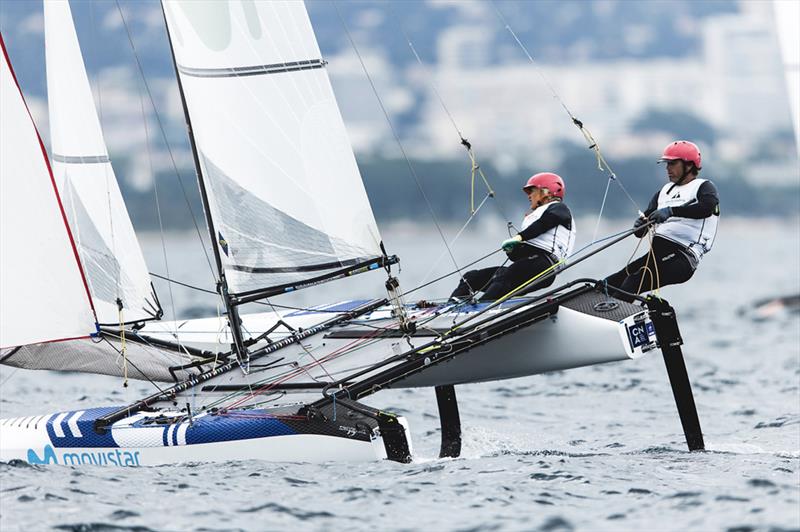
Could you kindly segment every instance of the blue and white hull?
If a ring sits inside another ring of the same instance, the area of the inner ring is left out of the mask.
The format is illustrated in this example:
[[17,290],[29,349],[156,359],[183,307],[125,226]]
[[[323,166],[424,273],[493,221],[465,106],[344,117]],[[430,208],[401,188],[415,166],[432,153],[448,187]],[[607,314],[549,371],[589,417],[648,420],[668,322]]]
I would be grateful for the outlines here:
[[[20,460],[33,464],[50,464],[72,466],[128,467],[197,462],[221,462],[235,460],[258,460],[288,462],[363,461],[387,459],[387,452],[379,429],[363,422],[355,424],[340,420],[304,420],[294,415],[291,419],[281,418],[260,410],[232,411],[221,413],[202,413],[191,419],[177,412],[170,416],[160,413],[143,412],[117,422],[105,430],[96,431],[96,421],[103,416],[116,411],[121,407],[105,407],[40,416],[0,420],[0,461]],[[400,422],[407,432],[407,424],[400,418]]]

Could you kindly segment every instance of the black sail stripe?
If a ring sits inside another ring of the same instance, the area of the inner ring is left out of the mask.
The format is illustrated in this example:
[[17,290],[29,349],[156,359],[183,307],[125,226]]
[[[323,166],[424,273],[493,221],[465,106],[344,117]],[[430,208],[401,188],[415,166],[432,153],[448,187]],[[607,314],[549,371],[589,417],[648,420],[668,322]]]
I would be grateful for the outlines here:
[[279,267],[253,267],[235,264],[230,266],[233,270],[258,274],[281,273],[311,272],[345,267],[357,264],[365,259],[351,259],[349,260],[339,261],[306,265]]
[[180,65],[176,66],[182,74],[195,77],[209,77],[213,78],[224,77],[238,77],[281,73],[322,68],[327,64],[327,61],[319,59],[306,60],[282,63],[238,67],[222,68],[201,68],[187,67]]
[[55,161],[67,164],[87,164],[110,163],[109,155],[81,156],[69,156],[53,153],[51,158]]

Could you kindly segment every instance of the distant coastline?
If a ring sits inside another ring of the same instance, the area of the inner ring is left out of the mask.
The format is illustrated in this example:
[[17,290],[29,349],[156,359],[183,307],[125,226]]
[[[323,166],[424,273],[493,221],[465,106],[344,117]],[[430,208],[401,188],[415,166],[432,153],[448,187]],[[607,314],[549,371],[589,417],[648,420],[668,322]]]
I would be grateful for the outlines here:
[[[135,189],[121,180],[122,191],[135,226],[142,230],[157,230],[161,224],[168,230],[180,230],[194,227],[189,205],[200,226],[204,225],[195,178],[194,169],[184,168],[180,172],[185,194],[174,173],[161,173],[156,176],[161,214],[160,224],[153,189]],[[429,210],[404,160],[371,158],[359,161],[359,167],[378,223],[389,223],[406,220],[417,221],[431,220]],[[716,168],[710,162],[700,175],[715,181],[720,192],[722,211],[725,216],[775,218],[790,218],[800,216],[800,179],[795,186],[760,187],[723,168]],[[470,215],[471,172],[468,159],[443,161],[411,161],[438,221],[449,223],[463,223]],[[576,217],[596,217],[601,207],[608,176],[598,171],[593,156],[582,152],[561,162],[555,169],[567,182],[567,202]],[[495,193],[495,197],[487,200],[477,217],[492,216],[517,221],[527,207],[519,186],[527,174],[544,169],[533,160],[529,171],[512,175],[500,172],[490,165],[484,165],[483,169]],[[654,164],[654,158],[638,158],[615,161],[614,168],[623,184],[640,208],[644,208],[655,191],[664,183],[663,168]],[[603,212],[604,219],[629,219],[635,216],[635,208],[622,191],[612,182]],[[479,206],[488,192],[481,179],[477,178],[474,185],[474,206]]]

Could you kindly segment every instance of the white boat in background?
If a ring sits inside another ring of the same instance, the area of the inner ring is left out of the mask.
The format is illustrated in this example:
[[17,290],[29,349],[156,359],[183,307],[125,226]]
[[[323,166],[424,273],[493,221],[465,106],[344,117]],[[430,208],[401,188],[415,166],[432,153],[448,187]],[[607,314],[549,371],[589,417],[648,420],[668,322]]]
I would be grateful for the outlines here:
[[773,0],[773,5],[778,39],[783,62],[784,73],[791,113],[791,117],[795,138],[798,158],[800,158],[800,3],[795,0]]
[[[454,385],[518,377],[640,357],[660,346],[663,351],[690,450],[704,447],[680,347],[681,341],[673,311],[664,300],[637,298],[637,305],[616,298],[595,281],[581,280],[537,294],[534,279],[511,297],[493,303],[443,302],[431,305],[405,305],[390,267],[398,260],[386,254],[304,5],[300,2],[164,2],[163,7],[213,250],[224,317],[165,323],[107,155],[67,2],[45,2],[48,83],[52,133],[53,174],[3,48],[2,85],[2,310],[0,317],[0,363],[26,368],[92,372],[163,383],[154,394],[132,404],[0,420],[0,459],[71,465],[131,466],[242,459],[305,461],[390,459],[405,462],[413,457],[409,426],[403,418],[358,401],[388,387],[435,387],[442,424],[442,456],[459,456],[461,431]],[[387,273],[387,297],[343,301],[307,309],[239,315],[240,305],[357,274],[383,270]]]

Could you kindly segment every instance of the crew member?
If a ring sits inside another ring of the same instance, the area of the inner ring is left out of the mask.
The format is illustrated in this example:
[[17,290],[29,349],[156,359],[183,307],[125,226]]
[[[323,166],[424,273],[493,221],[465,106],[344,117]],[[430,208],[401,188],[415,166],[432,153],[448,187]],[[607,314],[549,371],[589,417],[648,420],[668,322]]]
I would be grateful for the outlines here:
[[641,239],[646,233],[648,228],[640,228],[647,220],[657,223],[650,252],[634,261],[618,272],[606,278],[608,284],[630,293],[637,294],[671,284],[684,283],[692,277],[702,257],[712,248],[716,234],[719,217],[719,200],[716,188],[712,182],[698,177],[701,167],[701,155],[697,146],[692,142],[680,140],[668,144],[658,162],[666,163],[666,170],[669,181],[652,198],[643,216],[637,219],[633,228],[639,228],[634,234]]
[[[450,297],[459,299],[469,297],[478,292],[484,292],[479,301],[496,300],[533,278],[570,254],[575,244],[575,225],[568,207],[563,202],[565,186],[561,177],[553,173],[546,172],[536,174],[528,179],[523,189],[529,199],[532,210],[525,216],[519,233],[503,242],[501,246],[513,263],[508,267],[494,267],[468,271]],[[537,285],[540,289],[554,283],[555,275]]]

